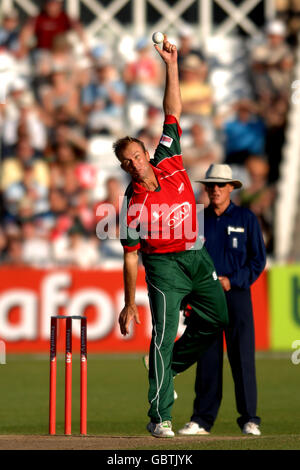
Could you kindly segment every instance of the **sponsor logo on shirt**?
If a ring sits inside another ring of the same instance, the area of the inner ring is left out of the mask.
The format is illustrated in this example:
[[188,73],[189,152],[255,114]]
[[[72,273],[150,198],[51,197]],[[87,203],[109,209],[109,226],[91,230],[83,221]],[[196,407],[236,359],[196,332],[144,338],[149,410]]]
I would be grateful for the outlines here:
[[178,206],[173,209],[170,214],[166,217],[166,221],[169,227],[174,228],[178,227],[190,214],[191,212],[191,204],[187,202],[184,202]]
[[169,148],[171,147],[173,140],[172,138],[164,134],[162,134],[160,141],[161,144]]
[[175,207],[172,206],[165,210],[161,211],[156,210],[152,212],[152,220],[154,223],[161,219],[164,214],[168,213],[168,210],[172,211],[164,218],[164,222],[171,228],[176,228],[190,215],[191,211],[191,205],[189,202],[185,202]]

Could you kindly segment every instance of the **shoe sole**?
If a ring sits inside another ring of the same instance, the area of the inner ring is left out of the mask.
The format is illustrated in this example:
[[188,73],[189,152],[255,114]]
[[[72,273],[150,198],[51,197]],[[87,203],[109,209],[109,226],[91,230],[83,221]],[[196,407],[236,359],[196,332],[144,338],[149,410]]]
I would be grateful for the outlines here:
[[148,425],[149,426],[148,424],[146,427],[146,428],[149,433],[154,437],[159,438],[171,438],[175,437],[175,432],[174,435],[170,436],[166,436],[157,434],[154,433],[154,430],[149,429]]

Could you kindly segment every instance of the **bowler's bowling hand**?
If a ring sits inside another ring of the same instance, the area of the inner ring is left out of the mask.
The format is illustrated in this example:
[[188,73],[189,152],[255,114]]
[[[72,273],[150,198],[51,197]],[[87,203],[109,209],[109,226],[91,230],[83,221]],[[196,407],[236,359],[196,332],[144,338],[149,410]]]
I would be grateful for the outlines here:
[[137,324],[140,324],[140,322],[138,310],[136,304],[131,304],[133,305],[125,305],[125,306],[122,310],[119,316],[119,322],[121,334],[125,336],[130,333],[129,332],[129,328],[130,322],[134,319]]
[[221,284],[224,291],[229,291],[231,288],[230,280],[227,277],[223,276],[219,276],[219,280]]
[[166,35],[164,35],[164,39],[162,47],[162,50],[156,43],[154,46],[157,51],[164,61],[167,63],[177,62],[177,49],[175,45],[170,43],[168,40]]

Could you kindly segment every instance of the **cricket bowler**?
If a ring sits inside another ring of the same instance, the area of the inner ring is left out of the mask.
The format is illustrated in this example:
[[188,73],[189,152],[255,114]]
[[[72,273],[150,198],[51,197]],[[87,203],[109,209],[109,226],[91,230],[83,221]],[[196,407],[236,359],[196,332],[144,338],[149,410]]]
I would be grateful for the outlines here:
[[[124,249],[124,280],[125,304],[119,316],[120,331],[125,337],[129,332],[129,326],[132,321],[140,323],[138,310],[135,301],[135,293],[138,268],[138,252],[140,252],[145,270],[153,326],[149,357],[149,422],[146,429],[155,437],[164,438],[173,437],[171,409],[174,401],[173,379],[176,374],[185,370],[197,361],[202,352],[206,350],[215,336],[229,322],[224,292],[216,274],[213,262],[200,241],[197,224],[195,196],[182,161],[180,142],[181,130],[179,122],[182,109],[178,75],[177,48],[165,36],[161,47],[153,45],[165,64],[166,76],[163,102],[164,120],[162,135],[152,160],[143,142],[128,136],[115,141],[113,148],[123,170],[129,174],[132,180],[126,191],[122,217],[121,242]],[[188,302],[193,309],[193,315],[184,333],[179,340],[174,343],[177,334],[181,304]]]

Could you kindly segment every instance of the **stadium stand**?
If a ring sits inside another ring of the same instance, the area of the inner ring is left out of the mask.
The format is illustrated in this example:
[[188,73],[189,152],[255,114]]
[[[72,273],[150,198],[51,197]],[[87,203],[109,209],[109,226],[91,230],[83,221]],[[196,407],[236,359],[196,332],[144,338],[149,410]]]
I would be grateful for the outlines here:
[[[0,105],[1,149],[1,198],[0,257],[1,263],[30,265],[48,267],[59,265],[91,267],[115,265],[121,258],[117,239],[105,243],[96,236],[97,217],[94,209],[110,197],[108,189],[112,177],[117,179],[122,192],[128,182],[111,150],[113,141],[120,136],[130,133],[143,138],[152,152],[160,136],[162,121],[159,103],[162,97],[160,62],[145,37],[145,31],[130,33],[130,25],[125,21],[129,11],[118,19],[112,17],[112,7],[88,2],[98,19],[88,24],[88,14],[83,14],[83,24],[70,18],[69,14],[78,12],[79,2],[67,3],[67,14],[60,4],[60,29],[53,38],[43,36],[44,19],[39,14],[39,2],[26,2],[27,15],[21,7],[11,8],[14,2],[1,1],[1,5],[11,5],[2,15],[0,30],[0,60],[2,77],[7,77],[7,92]],[[299,159],[294,155],[300,139],[296,121],[299,105],[291,104],[281,181],[279,175],[289,105],[295,45],[289,47],[283,37],[285,51],[289,51],[290,64],[275,61],[271,67],[277,78],[284,71],[286,88],[275,89],[266,97],[257,87],[258,75],[265,66],[261,58],[258,67],[253,67],[253,51],[267,44],[265,30],[245,19],[246,11],[239,19],[247,34],[240,35],[232,18],[226,27],[227,35],[202,37],[194,33],[188,50],[180,60],[181,82],[184,101],[182,148],[191,177],[204,173],[212,161],[227,162],[226,147],[231,143],[228,130],[233,123],[257,130],[259,122],[262,146],[258,149],[247,147],[240,149],[239,160],[234,161],[234,175],[244,181],[246,189],[253,188],[253,178],[246,163],[247,159],[255,156],[267,163],[268,175],[262,186],[270,185],[274,195],[278,189],[275,230],[279,238],[267,248],[269,257],[286,258],[281,246],[289,247],[298,196],[297,181]],[[274,231],[274,197],[265,200],[263,213],[268,222],[268,234]],[[195,23],[187,30],[187,20],[180,16],[179,2],[172,14],[180,29],[188,35],[198,30]],[[182,39],[167,21],[167,10],[157,24],[166,30],[179,46]],[[201,106],[194,109],[189,105],[192,81],[197,94],[202,96]],[[132,13],[136,26],[141,12],[134,9]],[[199,187],[194,186],[198,201],[204,200]],[[283,233],[282,219],[291,229]],[[152,30],[153,22],[148,25],[147,38]],[[118,35],[118,41],[113,40],[113,35]],[[272,145],[276,141],[276,154]]]

